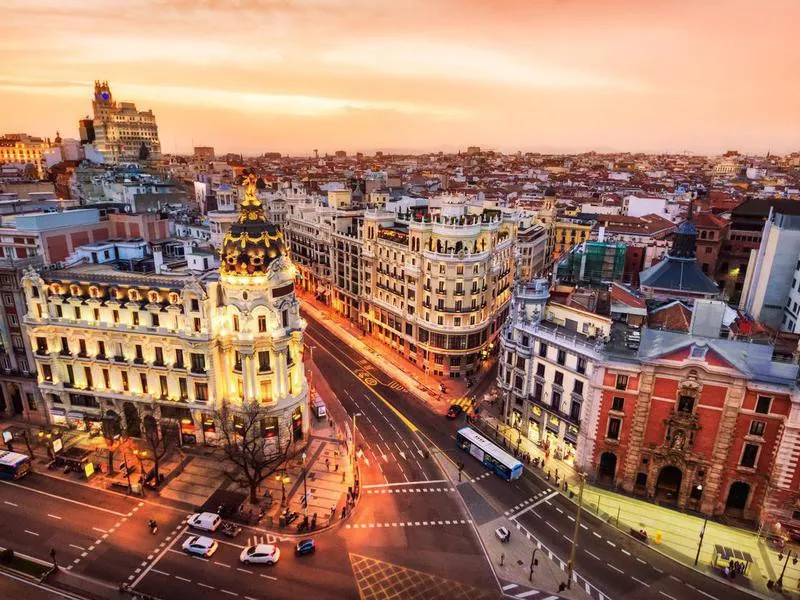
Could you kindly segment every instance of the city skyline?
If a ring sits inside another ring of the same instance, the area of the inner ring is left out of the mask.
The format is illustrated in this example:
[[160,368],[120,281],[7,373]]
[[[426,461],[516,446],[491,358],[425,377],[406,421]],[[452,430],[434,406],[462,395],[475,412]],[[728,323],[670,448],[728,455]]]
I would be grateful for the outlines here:
[[507,3],[501,12],[478,3],[385,3],[312,0],[301,2],[167,2],[144,0],[123,5],[93,2],[45,2],[32,6],[13,0],[1,28],[0,110],[8,115],[4,129],[45,136],[77,137],[77,120],[90,113],[93,80],[108,80],[116,97],[157,114],[164,152],[189,152],[193,145],[212,145],[219,152],[313,154],[313,152],[395,150],[412,152],[465,150],[469,144],[511,153],[516,150],[549,152],[618,151],[720,153],[730,149],[759,154],[794,152],[800,119],[795,104],[797,82],[783,76],[800,57],[785,41],[800,11],[792,2],[776,0],[755,14],[743,0],[728,3],[723,14],[710,3],[611,3],[569,2]]

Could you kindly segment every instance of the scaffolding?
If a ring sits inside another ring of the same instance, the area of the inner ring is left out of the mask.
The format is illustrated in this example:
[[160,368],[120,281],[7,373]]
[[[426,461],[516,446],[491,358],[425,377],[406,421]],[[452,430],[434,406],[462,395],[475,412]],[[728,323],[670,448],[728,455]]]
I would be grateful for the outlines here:
[[625,265],[626,245],[621,243],[599,242],[587,242],[572,248],[570,252],[560,260],[557,266],[557,277],[561,282],[575,284],[603,285],[622,279]]

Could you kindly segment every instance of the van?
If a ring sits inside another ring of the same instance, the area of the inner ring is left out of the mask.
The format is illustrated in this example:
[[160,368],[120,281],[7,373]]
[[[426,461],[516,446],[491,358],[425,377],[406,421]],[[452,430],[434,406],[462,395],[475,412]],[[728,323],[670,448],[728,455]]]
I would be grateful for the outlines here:
[[317,395],[312,402],[312,408],[315,414],[318,419],[324,419],[327,415],[327,411],[326,407],[324,403],[319,395]]
[[195,513],[190,516],[187,522],[188,525],[193,528],[213,532],[221,525],[221,518],[219,514],[208,512],[204,512],[202,513]]

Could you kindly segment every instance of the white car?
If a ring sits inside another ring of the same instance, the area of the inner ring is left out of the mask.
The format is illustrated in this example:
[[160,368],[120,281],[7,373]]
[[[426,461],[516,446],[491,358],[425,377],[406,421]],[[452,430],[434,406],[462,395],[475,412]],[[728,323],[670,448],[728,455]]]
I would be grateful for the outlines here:
[[495,534],[500,541],[504,543],[509,541],[510,537],[510,531],[505,527],[501,526],[495,530]]
[[221,517],[218,514],[209,512],[205,512],[201,513],[196,513],[191,515],[186,523],[193,528],[213,532],[219,527],[222,521]]
[[264,564],[273,565],[280,559],[280,550],[276,545],[268,544],[257,544],[245,548],[240,555],[240,561],[245,564]]
[[185,552],[207,558],[212,556],[218,548],[218,542],[211,538],[203,536],[192,536],[184,541],[182,548]]

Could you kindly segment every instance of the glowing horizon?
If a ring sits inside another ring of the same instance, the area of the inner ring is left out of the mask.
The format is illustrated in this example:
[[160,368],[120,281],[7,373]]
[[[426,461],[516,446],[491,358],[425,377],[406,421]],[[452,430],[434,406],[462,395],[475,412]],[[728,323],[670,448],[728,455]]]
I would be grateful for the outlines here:
[[38,2],[7,0],[0,29],[0,133],[22,132],[45,137],[77,137],[77,121],[90,113],[94,79],[108,80],[115,98],[155,112],[164,153],[190,151],[193,145],[211,145],[219,152],[312,154],[315,147],[324,152],[389,150],[452,151],[474,145],[505,151],[622,151],[719,153],[729,149],[761,153],[800,150],[800,84],[793,74],[800,52],[791,42],[793,23],[800,22],[800,4],[791,0],[766,0],[756,8],[746,0],[731,0],[722,7],[714,1],[556,0],[511,0],[498,4],[465,0],[236,0],[42,0]]

